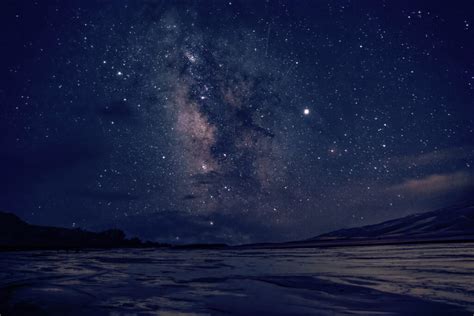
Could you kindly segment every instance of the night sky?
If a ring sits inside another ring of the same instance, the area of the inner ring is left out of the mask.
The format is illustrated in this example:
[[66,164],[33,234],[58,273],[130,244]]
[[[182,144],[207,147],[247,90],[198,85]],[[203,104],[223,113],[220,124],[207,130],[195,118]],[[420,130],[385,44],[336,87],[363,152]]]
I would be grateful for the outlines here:
[[474,3],[470,1],[157,1],[11,1],[0,3],[0,83],[0,210],[13,212],[31,223],[97,230],[121,227],[131,236],[166,242],[216,242],[237,243],[302,239],[339,228],[365,225],[474,199]]

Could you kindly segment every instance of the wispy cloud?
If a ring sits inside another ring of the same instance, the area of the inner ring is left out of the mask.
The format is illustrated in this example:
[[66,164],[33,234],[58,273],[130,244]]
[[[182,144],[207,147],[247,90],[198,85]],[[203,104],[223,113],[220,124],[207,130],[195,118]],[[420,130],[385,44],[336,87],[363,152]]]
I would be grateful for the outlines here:
[[399,184],[390,187],[389,190],[404,193],[427,195],[440,194],[458,190],[472,186],[474,186],[474,177],[467,172],[459,171],[458,172],[442,174],[432,174],[422,178],[409,179]]

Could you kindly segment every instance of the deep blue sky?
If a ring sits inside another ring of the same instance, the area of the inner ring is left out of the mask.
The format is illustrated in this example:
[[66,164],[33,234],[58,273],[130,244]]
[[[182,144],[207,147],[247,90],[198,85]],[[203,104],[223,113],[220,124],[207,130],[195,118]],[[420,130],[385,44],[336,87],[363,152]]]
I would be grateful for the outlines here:
[[0,63],[0,209],[15,213],[31,223],[98,229],[117,227],[146,239],[185,242],[243,242],[305,238],[338,228],[368,224],[469,200],[474,194],[474,3],[468,1],[297,1],[3,1],[0,5],[1,40]]

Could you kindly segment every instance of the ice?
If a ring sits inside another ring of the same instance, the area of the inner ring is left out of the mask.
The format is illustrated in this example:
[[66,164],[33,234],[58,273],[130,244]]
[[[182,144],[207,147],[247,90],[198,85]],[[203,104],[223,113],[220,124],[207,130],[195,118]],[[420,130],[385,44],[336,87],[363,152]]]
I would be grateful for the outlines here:
[[71,252],[59,251],[8,252],[0,253],[0,314],[5,315],[222,315],[228,314],[237,315],[472,315],[474,311],[474,245],[469,243],[452,244],[402,245],[328,248],[234,250],[198,250],[126,249]]

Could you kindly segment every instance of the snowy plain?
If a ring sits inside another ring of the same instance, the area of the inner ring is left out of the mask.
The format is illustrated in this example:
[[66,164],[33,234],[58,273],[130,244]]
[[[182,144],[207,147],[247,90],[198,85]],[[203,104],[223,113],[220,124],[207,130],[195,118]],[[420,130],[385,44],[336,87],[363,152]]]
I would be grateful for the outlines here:
[[241,250],[188,250],[132,249],[73,251],[0,252],[0,314],[5,315],[242,315],[474,315],[474,243],[445,244],[369,246],[326,248],[269,249]]

